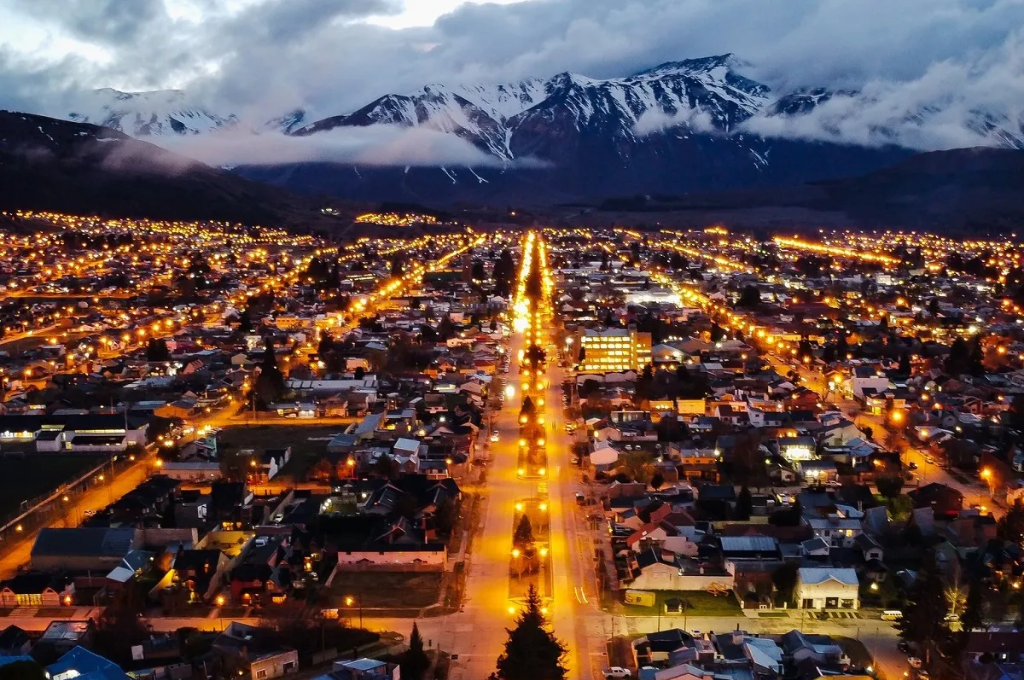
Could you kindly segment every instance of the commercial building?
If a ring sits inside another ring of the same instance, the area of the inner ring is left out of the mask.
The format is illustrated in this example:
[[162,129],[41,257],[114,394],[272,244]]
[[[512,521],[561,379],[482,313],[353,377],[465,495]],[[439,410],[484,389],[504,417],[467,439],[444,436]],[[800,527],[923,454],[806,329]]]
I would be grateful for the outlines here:
[[650,333],[638,332],[633,325],[627,329],[615,328],[601,330],[583,329],[576,334],[576,340],[583,349],[583,356],[578,365],[578,371],[600,373],[630,371],[638,371],[651,362],[652,339]]

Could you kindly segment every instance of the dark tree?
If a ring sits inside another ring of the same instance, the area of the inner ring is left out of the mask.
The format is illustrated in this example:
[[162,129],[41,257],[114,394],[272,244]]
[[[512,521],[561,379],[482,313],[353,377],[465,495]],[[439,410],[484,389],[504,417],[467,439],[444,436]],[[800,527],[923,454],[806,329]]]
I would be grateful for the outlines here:
[[164,362],[170,360],[171,355],[167,344],[165,340],[161,338],[151,338],[148,342],[146,351],[147,357],[147,361],[156,362]]
[[761,301],[759,288],[755,285],[746,285],[743,289],[739,299],[736,304],[737,307],[744,308],[755,308],[759,306]]
[[657,490],[664,485],[665,480],[661,472],[657,471],[651,476],[650,485],[653,489]]
[[900,357],[898,370],[901,375],[906,376],[911,375],[912,370],[910,356],[909,352],[903,352]]
[[907,642],[912,642],[925,651],[925,661],[930,660],[931,651],[937,643],[947,637],[948,630],[945,623],[945,617],[948,611],[944,582],[937,570],[934,551],[928,550],[923,557],[921,567],[915,580],[907,594],[907,606],[903,608],[904,616],[896,623],[901,636]]
[[713,323],[711,327],[710,334],[710,340],[712,343],[716,343],[723,339],[726,334],[723,328],[716,323]]
[[736,508],[736,520],[745,521],[749,519],[753,511],[753,501],[751,492],[747,485],[744,485],[737,497]]
[[875,481],[879,494],[888,499],[894,498],[900,495],[903,485],[903,478],[897,475],[877,477]]
[[35,661],[31,660],[18,660],[0,666],[0,680],[48,680],[49,676],[41,665]]
[[250,333],[253,327],[250,313],[248,309],[244,309],[239,316],[239,325],[238,330],[243,333]]
[[525,608],[517,618],[515,628],[507,631],[509,636],[504,651],[498,658],[496,671],[491,678],[499,680],[563,680],[568,672],[563,662],[567,648],[546,628],[547,622],[541,610],[541,603],[536,587],[531,585],[528,590]]
[[364,379],[365,375],[365,369],[361,366],[357,366],[354,371],[354,377],[356,380],[360,380]]
[[408,644],[408,648],[401,656],[399,664],[401,680],[423,680],[423,676],[430,667],[430,660],[424,649],[423,641],[416,623],[414,621]]
[[531,521],[528,516],[524,513],[520,519],[516,527],[513,538],[513,543],[515,547],[523,548],[528,546],[535,542]]
[[1018,498],[1002,518],[1000,518],[997,524],[997,535],[1000,539],[1019,545],[1024,541],[1024,506]]

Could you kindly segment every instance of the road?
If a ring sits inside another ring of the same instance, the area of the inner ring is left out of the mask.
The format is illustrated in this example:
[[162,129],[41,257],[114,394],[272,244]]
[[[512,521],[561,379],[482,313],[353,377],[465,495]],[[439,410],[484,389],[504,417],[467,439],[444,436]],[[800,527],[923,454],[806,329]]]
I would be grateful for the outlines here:
[[[99,511],[133,489],[148,477],[152,469],[152,459],[144,455],[130,467],[117,476],[113,481],[96,485],[77,497],[70,497],[64,516],[50,524],[55,527],[69,527],[78,526],[84,518],[87,511]],[[18,567],[29,562],[31,551],[37,532],[33,532],[17,542],[4,545],[0,555],[0,578],[9,578],[17,573]]]

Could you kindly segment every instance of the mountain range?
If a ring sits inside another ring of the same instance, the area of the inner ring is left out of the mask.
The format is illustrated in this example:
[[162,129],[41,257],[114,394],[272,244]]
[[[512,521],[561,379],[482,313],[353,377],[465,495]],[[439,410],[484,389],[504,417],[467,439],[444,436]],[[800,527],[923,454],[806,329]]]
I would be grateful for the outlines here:
[[[948,98],[894,113],[871,125],[877,143],[865,145],[844,142],[841,135],[767,134],[765,130],[793,130],[810,123],[825,130],[843,127],[861,106],[877,104],[875,96],[851,90],[819,88],[780,93],[741,74],[748,66],[730,54],[664,63],[621,78],[595,79],[567,72],[546,79],[534,78],[503,84],[428,85],[411,94],[387,94],[351,112],[318,118],[299,108],[264,121],[243,121],[233,113],[216,112],[196,104],[182,91],[127,93],[107,89],[96,91],[69,119],[106,126],[159,144],[184,136],[233,133],[276,134],[304,141],[308,154],[278,160],[272,155],[256,166],[228,158],[219,161],[246,176],[304,192],[324,193],[350,199],[405,200],[445,206],[460,202],[537,205],[599,199],[609,195],[700,192],[742,188],[786,186],[862,174],[903,159],[916,152],[903,143],[903,130],[946,115],[957,102]],[[377,159],[372,148],[357,158],[318,152],[335,133],[355,137],[382,130],[397,131],[426,130],[475,149],[474,161],[444,156],[405,162],[400,155]],[[960,123],[980,145],[1024,149],[1024,121],[999,113],[972,108]]]

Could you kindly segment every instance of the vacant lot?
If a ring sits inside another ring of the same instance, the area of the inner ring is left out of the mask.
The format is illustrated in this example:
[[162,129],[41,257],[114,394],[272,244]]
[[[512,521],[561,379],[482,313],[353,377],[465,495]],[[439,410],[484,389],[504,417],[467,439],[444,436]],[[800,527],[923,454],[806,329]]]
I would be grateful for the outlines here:
[[256,451],[292,447],[292,458],[275,480],[286,478],[296,481],[305,481],[308,469],[316,460],[326,452],[326,447],[331,438],[345,430],[346,425],[315,425],[298,424],[294,425],[277,425],[233,426],[221,430],[218,435],[218,447],[224,450],[252,449]]
[[[0,518],[5,518],[17,513],[23,501],[31,500],[54,491],[57,487],[100,463],[104,457],[89,455],[76,455],[28,452],[24,455],[0,455]],[[2,453],[9,454],[12,447],[5,447]]]
[[407,572],[361,571],[357,572],[342,572],[337,575],[331,586],[332,607],[345,607],[345,597],[353,597],[353,607],[358,607],[361,598],[363,609],[384,608],[420,608],[435,604],[439,599],[443,572]]
[[618,608],[621,612],[634,615],[665,615],[665,602],[674,598],[683,601],[685,605],[685,612],[677,612],[681,615],[684,613],[688,616],[722,616],[741,615],[742,611],[735,597],[731,592],[717,596],[704,591],[665,591],[656,593],[656,606],[648,607],[633,605],[619,604]]

